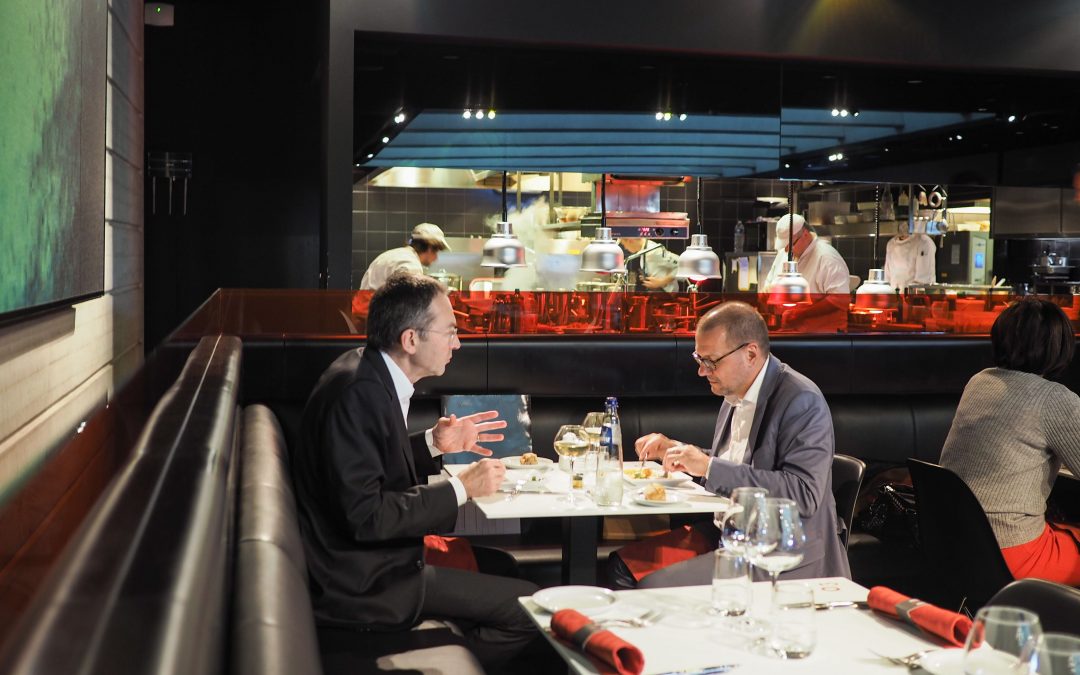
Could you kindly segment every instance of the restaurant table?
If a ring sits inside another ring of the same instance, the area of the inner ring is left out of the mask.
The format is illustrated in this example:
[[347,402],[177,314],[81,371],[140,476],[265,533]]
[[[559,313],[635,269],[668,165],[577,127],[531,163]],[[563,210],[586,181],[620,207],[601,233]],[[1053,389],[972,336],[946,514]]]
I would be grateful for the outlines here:
[[[696,483],[689,482],[677,487],[666,488],[671,492],[684,496],[683,500],[675,503],[645,506],[634,502],[632,496],[636,488],[629,483],[625,485],[622,506],[599,506],[588,496],[579,491],[580,506],[572,507],[564,502],[566,493],[538,492],[520,492],[510,499],[508,494],[500,492],[490,496],[472,500],[487,519],[562,517],[562,580],[568,584],[595,584],[598,543],[598,520],[605,516],[705,513],[723,511],[729,502],[726,498],[717,496]],[[469,466],[459,464],[444,466],[444,472],[455,476]]]
[[[908,669],[890,663],[873,652],[900,657],[942,645],[900,621],[870,610],[851,607],[813,611],[818,643],[811,655],[802,659],[785,660],[756,653],[753,643],[755,638],[724,627],[741,619],[715,617],[707,613],[711,591],[710,585],[672,588],[624,591],[615,592],[616,603],[601,610],[585,610],[595,620],[619,616],[639,616],[649,610],[659,609],[662,613],[656,622],[645,628],[609,627],[611,631],[640,649],[645,658],[645,675],[677,672],[689,675],[711,666],[738,664],[730,672],[734,675],[800,673],[861,674],[888,673],[903,675]],[[592,674],[598,672],[594,665],[579,652],[553,637],[549,629],[551,614],[540,608],[529,595],[518,599],[546,638],[569,665],[572,673]],[[866,599],[869,590],[849,580],[837,577],[805,580],[813,588],[815,603]],[[752,617],[768,621],[771,592],[768,582],[753,583]],[[962,655],[958,650],[939,656],[954,665],[960,662]]]

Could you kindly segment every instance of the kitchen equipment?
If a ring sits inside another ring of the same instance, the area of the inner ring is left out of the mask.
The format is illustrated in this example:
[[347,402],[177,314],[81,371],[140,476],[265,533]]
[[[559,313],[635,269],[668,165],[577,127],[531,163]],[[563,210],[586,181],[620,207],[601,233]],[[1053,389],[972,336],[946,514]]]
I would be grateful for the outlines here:
[[444,269],[439,269],[438,271],[430,272],[427,275],[443,283],[449,290],[462,291],[462,281],[460,275],[448,272]]
[[990,278],[989,270],[993,254],[993,242],[987,232],[977,232],[967,231],[947,234],[943,239],[936,255],[936,271],[938,279],[943,283],[985,285]]
[[750,291],[765,292],[766,289],[760,287],[764,282],[772,266],[776,255],[776,251],[759,251],[757,252],[725,253],[723,285],[723,292],[746,292]]

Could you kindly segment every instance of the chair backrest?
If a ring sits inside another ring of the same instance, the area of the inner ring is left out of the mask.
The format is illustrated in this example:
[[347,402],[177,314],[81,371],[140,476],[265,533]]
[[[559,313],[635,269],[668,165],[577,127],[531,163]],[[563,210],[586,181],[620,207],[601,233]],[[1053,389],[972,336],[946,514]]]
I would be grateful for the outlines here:
[[991,598],[987,605],[1020,607],[1038,613],[1044,631],[1070,634],[1080,636],[1080,589],[1036,578],[1026,578],[1016,580],[1008,584]]
[[986,604],[992,596],[1013,580],[983,509],[969,487],[952,471],[938,465],[910,458],[907,462],[912,478],[916,499],[921,547],[940,576],[942,603],[957,606],[966,598],[966,606],[973,611]]
[[841,539],[846,549],[848,545],[853,520],[856,501],[861,488],[865,470],[865,463],[857,458],[841,454],[835,454],[832,465],[832,490],[841,531]]

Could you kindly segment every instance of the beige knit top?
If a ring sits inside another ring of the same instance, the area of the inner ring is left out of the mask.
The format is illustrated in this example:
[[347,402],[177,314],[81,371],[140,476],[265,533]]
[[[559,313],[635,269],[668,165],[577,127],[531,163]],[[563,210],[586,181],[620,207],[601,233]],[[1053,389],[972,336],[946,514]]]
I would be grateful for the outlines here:
[[974,375],[965,388],[941,455],[941,465],[957,473],[971,489],[985,511],[1000,547],[1005,548],[1031,542],[1043,532],[1045,520],[1046,501],[1062,463],[1080,477],[1080,397],[1066,387],[1033,374],[1000,368],[990,368]]

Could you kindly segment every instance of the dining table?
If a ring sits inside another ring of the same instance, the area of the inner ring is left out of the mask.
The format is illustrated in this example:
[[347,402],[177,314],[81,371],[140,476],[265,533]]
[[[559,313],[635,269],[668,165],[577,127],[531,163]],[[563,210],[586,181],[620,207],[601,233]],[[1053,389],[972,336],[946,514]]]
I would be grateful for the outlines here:
[[903,675],[909,668],[887,660],[884,656],[901,657],[931,649],[921,660],[930,670],[918,672],[962,673],[963,649],[942,647],[941,643],[903,622],[843,601],[866,601],[868,589],[848,579],[837,577],[803,580],[813,591],[815,606],[823,607],[812,611],[817,643],[809,657],[783,660],[762,649],[770,615],[771,590],[769,582],[753,583],[751,609],[746,617],[722,617],[711,614],[710,585],[621,591],[595,590],[614,596],[610,605],[596,606],[595,597],[571,587],[560,596],[560,586],[518,599],[542,633],[568,665],[570,673],[593,674],[600,672],[581,652],[554,636],[550,629],[552,615],[537,602],[548,603],[553,596],[572,606],[575,591],[590,600],[582,612],[596,622],[631,617],[652,617],[647,626],[635,626],[614,621],[606,628],[638,648],[644,657],[644,675],[717,675],[725,671],[735,675],[782,675],[788,673],[829,673],[835,675]]
[[[562,519],[562,581],[567,584],[596,584],[596,569],[599,540],[599,520],[606,516],[627,516],[657,514],[692,514],[724,511],[730,503],[728,499],[715,494],[689,479],[678,485],[665,487],[667,494],[675,496],[674,501],[657,503],[635,498],[641,487],[641,481],[626,481],[622,502],[615,506],[599,506],[587,490],[580,490],[576,496],[578,505],[568,505],[565,492],[543,489],[544,481],[526,481],[538,484],[539,489],[531,492],[528,485],[518,491],[514,477],[528,473],[530,479],[547,471],[560,471],[557,465],[549,465],[543,469],[508,470],[504,489],[492,495],[472,500],[486,519],[518,519],[558,517]],[[468,464],[444,465],[444,472],[452,476],[466,469]],[[643,467],[659,471],[661,466],[650,460]],[[638,462],[627,462],[626,467],[638,466]]]

